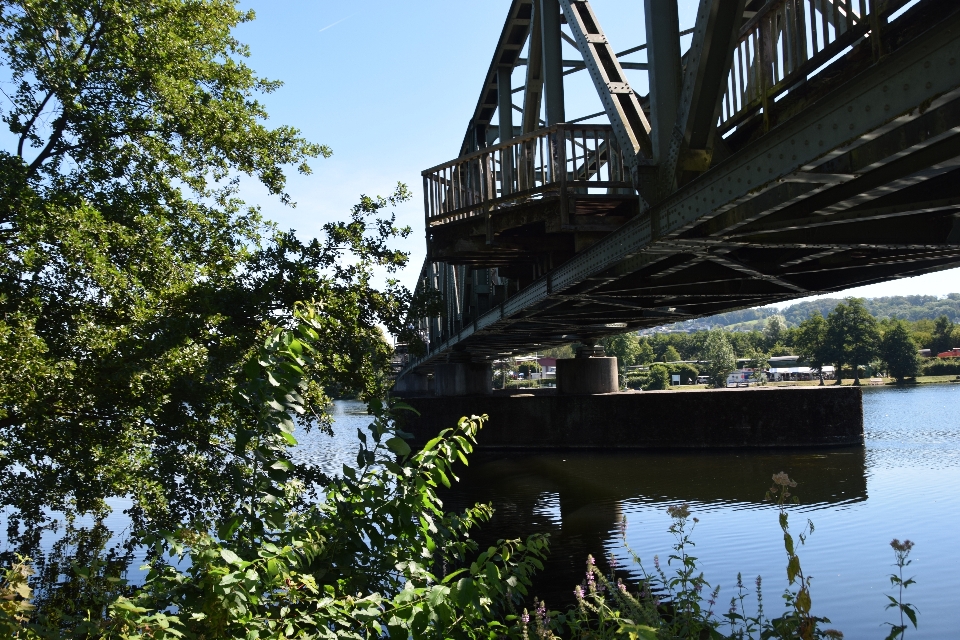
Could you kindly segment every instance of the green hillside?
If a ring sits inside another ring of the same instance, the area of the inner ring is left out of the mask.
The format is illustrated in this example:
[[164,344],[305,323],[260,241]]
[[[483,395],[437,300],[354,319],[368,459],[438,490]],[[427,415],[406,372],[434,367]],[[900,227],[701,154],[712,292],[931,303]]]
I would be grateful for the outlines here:
[[[706,318],[679,323],[670,327],[679,330],[699,330],[708,325],[729,330],[745,330],[762,329],[765,318],[779,313],[785,317],[789,326],[793,327],[812,315],[814,311],[818,311],[826,317],[842,299],[838,298],[825,298],[798,302],[781,310],[766,307],[747,309],[720,314]],[[912,321],[923,320],[934,320],[944,314],[954,322],[960,322],[960,293],[949,293],[945,297],[929,296],[895,296],[866,299],[866,306],[870,313],[878,318],[895,318]]]

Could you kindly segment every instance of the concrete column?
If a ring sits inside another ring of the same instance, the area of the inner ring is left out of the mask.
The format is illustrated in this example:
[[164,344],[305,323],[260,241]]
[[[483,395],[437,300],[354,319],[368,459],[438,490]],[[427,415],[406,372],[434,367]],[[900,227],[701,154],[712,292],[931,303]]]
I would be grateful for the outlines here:
[[619,378],[616,357],[606,357],[602,347],[583,346],[579,348],[576,357],[572,359],[557,359],[556,377],[558,393],[562,395],[589,395],[607,393],[615,393],[619,391]]
[[560,19],[561,13],[558,0],[540,0],[540,23],[542,31],[543,63],[543,73],[545,85],[545,116],[547,127],[565,121],[561,35]]
[[428,378],[425,374],[417,373],[409,373],[396,380],[393,389],[393,394],[400,396],[419,396],[428,395],[430,390]]
[[658,163],[668,151],[673,129],[676,122],[679,99],[681,75],[681,57],[677,0],[644,0],[644,9],[646,28],[647,56],[649,67],[650,102],[652,127],[651,138],[655,159]]
[[435,396],[453,396],[490,395],[493,391],[493,379],[492,365],[488,363],[450,362],[436,365],[434,370],[435,390]]

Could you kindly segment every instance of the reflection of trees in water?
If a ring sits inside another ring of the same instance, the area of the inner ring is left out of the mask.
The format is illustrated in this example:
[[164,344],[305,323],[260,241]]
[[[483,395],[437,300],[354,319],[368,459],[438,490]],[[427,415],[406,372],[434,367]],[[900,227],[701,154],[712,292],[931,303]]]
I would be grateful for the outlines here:
[[[8,543],[14,547],[0,552],[0,565],[5,566],[12,564],[18,554],[29,557],[36,572],[29,582],[35,593],[33,602],[40,617],[50,616],[51,621],[68,627],[74,623],[62,620],[61,615],[84,615],[88,610],[94,617],[119,595],[129,595],[132,590],[124,585],[121,579],[126,575],[136,558],[134,550],[116,542],[116,532],[112,531],[101,521],[85,527],[67,523],[61,531],[55,522],[42,527],[8,528]],[[57,537],[48,547],[42,543],[43,533]]]
[[586,555],[593,554],[606,572],[605,549],[619,549],[620,501],[638,499],[656,503],[686,502],[761,505],[773,473],[784,471],[800,482],[804,506],[864,501],[867,496],[864,448],[851,449],[706,452],[623,452],[477,453],[460,475],[462,481],[444,496],[447,509],[459,509],[477,502],[491,502],[496,510],[492,521],[477,534],[482,547],[500,538],[521,538],[535,532],[551,534],[551,555],[543,571],[536,577],[534,591],[553,605],[572,600],[572,589],[582,577]]

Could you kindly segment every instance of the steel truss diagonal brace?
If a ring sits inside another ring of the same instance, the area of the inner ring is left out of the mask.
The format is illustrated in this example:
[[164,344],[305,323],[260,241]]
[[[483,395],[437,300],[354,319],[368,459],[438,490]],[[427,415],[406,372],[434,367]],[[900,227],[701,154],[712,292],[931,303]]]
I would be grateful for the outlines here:
[[526,79],[524,89],[524,98],[522,112],[522,134],[530,133],[539,128],[541,105],[544,84],[541,16],[542,10],[536,1],[533,5],[533,15],[529,41],[529,57],[526,70]]
[[651,126],[624,74],[621,64],[603,32],[588,2],[584,0],[559,0],[565,17],[593,81],[617,139],[622,148],[633,152],[633,166],[640,164],[649,164],[652,157],[652,146],[650,136]]
[[[661,165],[660,176],[661,197],[665,197],[676,188],[677,173],[686,163],[704,172],[709,166],[719,114],[718,110],[727,84],[734,48],[741,26],[745,0],[701,0],[692,42],[684,68],[681,94],[675,126],[669,149]],[[688,158],[699,162],[687,163]]]

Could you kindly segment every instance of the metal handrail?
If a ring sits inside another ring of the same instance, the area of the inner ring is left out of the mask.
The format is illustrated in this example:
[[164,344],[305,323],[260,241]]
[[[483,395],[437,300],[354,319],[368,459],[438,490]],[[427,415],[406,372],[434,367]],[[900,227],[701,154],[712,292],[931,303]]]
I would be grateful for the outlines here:
[[[423,171],[425,220],[428,227],[482,215],[490,216],[494,211],[552,193],[574,193],[593,188],[617,192],[624,189],[635,189],[629,169],[629,159],[620,147],[610,125],[561,123],[493,145]],[[566,220],[566,199],[561,197],[561,213]]]
[[726,133],[762,109],[766,112],[770,104],[778,95],[826,64],[839,53],[868,33],[877,31],[886,17],[906,4],[910,0],[776,0],[765,5],[743,25],[734,53],[718,124],[720,134]]

